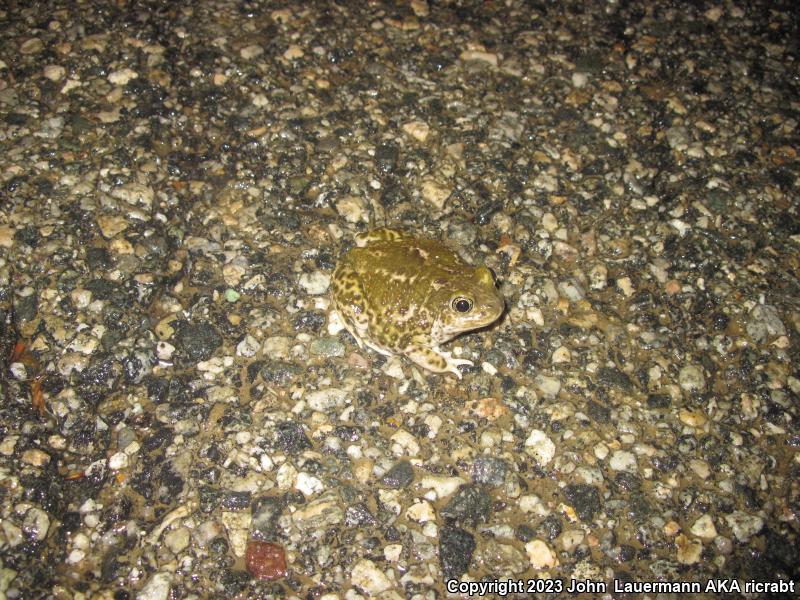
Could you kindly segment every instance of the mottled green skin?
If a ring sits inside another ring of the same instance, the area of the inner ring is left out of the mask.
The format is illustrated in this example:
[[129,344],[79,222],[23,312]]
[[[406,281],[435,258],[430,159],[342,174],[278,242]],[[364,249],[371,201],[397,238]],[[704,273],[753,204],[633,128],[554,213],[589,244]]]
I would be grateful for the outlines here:
[[[485,267],[471,267],[448,247],[434,240],[418,238],[393,229],[378,229],[356,237],[357,246],[342,256],[333,274],[332,283],[333,304],[345,326],[361,345],[365,345],[385,355],[402,354],[423,367],[434,372],[450,372],[461,378],[457,365],[473,363],[467,360],[453,358],[437,347],[461,333],[489,325],[501,316],[505,304],[497,289],[491,272]],[[466,299],[471,305],[470,311],[460,312],[454,307],[454,299]]]

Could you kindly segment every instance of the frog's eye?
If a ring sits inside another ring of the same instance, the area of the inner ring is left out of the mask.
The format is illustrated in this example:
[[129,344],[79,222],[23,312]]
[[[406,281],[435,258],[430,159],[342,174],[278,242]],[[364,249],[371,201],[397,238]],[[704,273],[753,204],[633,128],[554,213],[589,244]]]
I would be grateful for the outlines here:
[[471,300],[467,298],[459,296],[453,299],[452,304],[453,309],[460,313],[465,313],[469,312],[473,308],[473,304]]

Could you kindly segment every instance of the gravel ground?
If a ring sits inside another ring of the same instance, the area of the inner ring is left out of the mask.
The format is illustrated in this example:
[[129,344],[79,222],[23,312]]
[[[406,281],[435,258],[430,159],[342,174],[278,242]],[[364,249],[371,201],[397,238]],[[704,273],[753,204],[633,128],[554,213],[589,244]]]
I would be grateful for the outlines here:
[[[0,352],[0,598],[106,599],[443,598],[447,581],[529,583],[541,598],[566,598],[573,579],[595,586],[586,597],[679,598],[667,586],[642,595],[645,582],[698,584],[691,597],[793,597],[788,583],[799,580],[798,519],[800,512],[800,221],[798,217],[800,87],[798,13],[794,2],[390,2],[352,3],[11,1],[0,6]],[[402,357],[386,359],[327,328],[330,272],[357,232],[383,224],[445,240],[497,273],[508,311],[496,326],[449,343],[448,349],[475,362],[461,380],[420,371]],[[734,578],[742,588],[726,596],[704,587]],[[744,591],[748,580],[777,586]]]

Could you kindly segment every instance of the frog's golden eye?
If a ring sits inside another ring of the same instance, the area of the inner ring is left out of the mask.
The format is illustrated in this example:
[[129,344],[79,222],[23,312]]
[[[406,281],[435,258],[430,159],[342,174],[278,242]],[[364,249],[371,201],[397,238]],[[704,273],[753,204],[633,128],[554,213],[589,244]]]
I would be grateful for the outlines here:
[[456,311],[460,313],[465,313],[469,312],[473,308],[473,304],[471,300],[467,298],[459,296],[452,300],[452,308]]

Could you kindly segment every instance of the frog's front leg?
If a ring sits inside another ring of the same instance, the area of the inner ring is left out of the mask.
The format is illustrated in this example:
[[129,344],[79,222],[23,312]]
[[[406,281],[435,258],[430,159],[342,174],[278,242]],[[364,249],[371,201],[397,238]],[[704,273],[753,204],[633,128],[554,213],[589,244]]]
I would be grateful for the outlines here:
[[457,367],[461,365],[473,365],[472,361],[465,359],[452,358],[451,353],[443,351],[436,347],[417,346],[409,348],[404,354],[415,363],[433,372],[440,373],[445,373],[450,372],[460,379],[463,376]]

